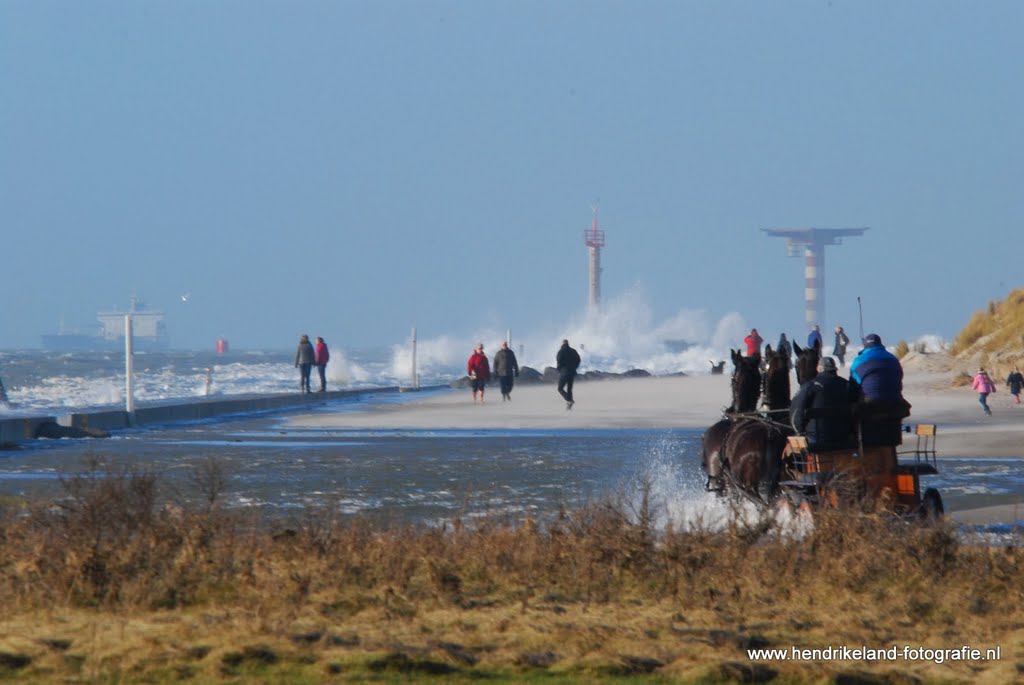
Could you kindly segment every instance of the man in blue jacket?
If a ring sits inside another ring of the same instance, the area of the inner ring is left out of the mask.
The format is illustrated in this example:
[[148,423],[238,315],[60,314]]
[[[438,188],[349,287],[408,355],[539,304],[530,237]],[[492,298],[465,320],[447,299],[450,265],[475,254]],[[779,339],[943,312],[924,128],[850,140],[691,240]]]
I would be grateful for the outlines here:
[[808,336],[808,348],[813,348],[816,344],[820,350],[823,346],[823,342],[819,325],[814,325]]
[[859,386],[863,401],[860,412],[863,441],[865,446],[901,444],[901,420],[909,415],[910,406],[902,396],[903,369],[898,359],[885,348],[878,334],[871,333],[863,339],[864,348],[852,362],[850,368],[851,381]]

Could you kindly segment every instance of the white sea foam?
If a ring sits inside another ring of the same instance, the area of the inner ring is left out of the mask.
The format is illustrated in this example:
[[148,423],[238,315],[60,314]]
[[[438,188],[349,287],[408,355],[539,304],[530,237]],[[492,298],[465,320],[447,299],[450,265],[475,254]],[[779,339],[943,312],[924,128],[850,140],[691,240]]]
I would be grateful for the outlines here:
[[[561,325],[548,324],[532,330],[512,330],[512,346],[521,364],[542,371],[553,364],[561,340],[567,338],[582,355],[582,371],[597,370],[619,373],[638,368],[657,375],[679,373],[702,374],[710,372],[710,363],[729,359],[730,349],[739,347],[749,328],[742,316],[731,312],[714,320],[705,310],[682,309],[660,321],[652,311],[642,287],[638,286],[605,300],[599,313],[577,312]],[[224,358],[196,353],[138,354],[135,369],[134,397],[141,402],[197,397],[205,395],[267,394],[296,391],[298,375],[292,352],[232,352]],[[0,373],[12,402],[22,411],[50,411],[123,404],[125,385],[123,357],[115,353],[90,354],[4,353],[0,357]],[[407,385],[412,381],[412,346],[408,339],[373,352],[346,349],[335,340],[327,373],[329,388]],[[445,384],[464,375],[466,361],[475,344],[481,341],[492,359],[507,330],[481,327],[474,330],[421,337],[416,348],[416,366],[421,385]],[[945,343],[937,336],[922,336],[917,342],[929,350],[942,348]],[[760,330],[767,340],[773,334],[765,323]]]

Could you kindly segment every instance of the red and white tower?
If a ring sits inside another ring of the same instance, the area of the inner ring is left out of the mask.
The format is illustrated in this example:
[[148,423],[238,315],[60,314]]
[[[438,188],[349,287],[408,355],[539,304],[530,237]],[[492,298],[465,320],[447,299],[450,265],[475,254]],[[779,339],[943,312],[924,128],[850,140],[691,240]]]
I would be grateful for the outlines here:
[[601,273],[600,258],[600,250],[605,244],[605,232],[598,229],[597,208],[594,206],[592,227],[588,230],[584,230],[584,241],[589,251],[589,296],[588,309],[589,313],[595,313],[599,310],[600,302],[600,277]]
[[771,236],[786,238],[788,255],[792,257],[799,256],[802,247],[805,264],[805,322],[809,330],[818,325],[825,328],[825,246],[842,244],[842,237],[862,235],[869,228],[851,228],[839,229],[817,228],[805,228],[803,229],[761,229]]

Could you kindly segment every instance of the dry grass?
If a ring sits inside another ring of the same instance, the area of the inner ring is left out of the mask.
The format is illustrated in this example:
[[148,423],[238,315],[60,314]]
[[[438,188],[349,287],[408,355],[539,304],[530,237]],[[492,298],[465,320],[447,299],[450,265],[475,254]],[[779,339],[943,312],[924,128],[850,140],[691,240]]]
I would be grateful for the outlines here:
[[1003,302],[991,301],[984,310],[974,313],[964,328],[954,339],[951,352],[958,355],[972,350],[992,354],[1009,352],[1024,357],[1024,289],[1014,289]]
[[[449,528],[375,527],[358,519],[341,519],[328,506],[288,522],[263,522],[220,508],[216,469],[206,475],[203,505],[169,504],[152,475],[133,471],[108,472],[98,469],[69,481],[61,500],[0,510],[0,604],[0,675],[35,682],[379,682],[492,680],[498,682],[736,682],[774,676],[776,682],[826,682],[855,675],[923,682],[1010,682],[1024,656],[1024,555],[1020,548],[961,544],[949,526],[909,524],[880,512],[828,511],[817,517],[814,530],[801,539],[781,534],[771,521],[736,522],[725,531],[655,529],[655,512],[606,502],[564,514],[543,525],[487,521]],[[916,663],[752,663],[746,647],[889,646],[894,645],[1002,647],[1002,662]]]
[[[979,366],[986,369],[997,385],[1008,376],[1012,369],[1024,365],[1024,289],[1012,290],[1004,301],[991,301],[984,310],[975,312],[961,332],[954,338],[950,351],[964,371],[973,376]],[[955,379],[955,384],[962,384],[962,379]]]

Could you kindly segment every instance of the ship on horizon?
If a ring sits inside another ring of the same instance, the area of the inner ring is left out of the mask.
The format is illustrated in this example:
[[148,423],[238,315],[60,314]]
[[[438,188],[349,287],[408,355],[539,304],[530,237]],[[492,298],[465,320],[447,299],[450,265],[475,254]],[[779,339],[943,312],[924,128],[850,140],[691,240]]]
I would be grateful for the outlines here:
[[133,324],[133,348],[142,351],[169,350],[169,337],[164,320],[164,311],[155,309],[150,309],[145,302],[133,296],[128,310],[115,309],[97,312],[97,325],[84,331],[77,330],[71,331],[65,330],[62,321],[58,333],[41,335],[43,349],[57,351],[102,351],[123,349],[125,342],[125,316],[131,313]]

